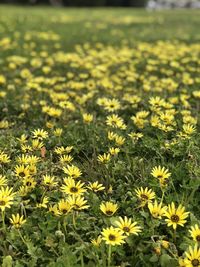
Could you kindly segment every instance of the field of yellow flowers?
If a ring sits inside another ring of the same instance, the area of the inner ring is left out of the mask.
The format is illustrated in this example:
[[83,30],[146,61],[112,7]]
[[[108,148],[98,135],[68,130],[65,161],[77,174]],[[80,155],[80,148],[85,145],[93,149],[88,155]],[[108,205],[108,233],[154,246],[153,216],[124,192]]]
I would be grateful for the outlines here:
[[200,173],[200,137],[199,130],[200,108],[200,56],[199,11],[175,11],[155,12],[127,9],[81,9],[25,8],[0,6],[0,145],[0,265],[4,267],[112,267],[177,267],[200,267],[200,200],[199,195]]

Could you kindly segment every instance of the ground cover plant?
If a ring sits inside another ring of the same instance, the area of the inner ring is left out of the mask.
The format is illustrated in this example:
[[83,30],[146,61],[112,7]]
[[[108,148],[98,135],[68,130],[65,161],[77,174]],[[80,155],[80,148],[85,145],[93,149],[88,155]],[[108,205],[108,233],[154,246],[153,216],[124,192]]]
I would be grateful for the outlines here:
[[26,8],[0,6],[0,163],[1,167],[0,180],[0,244],[1,266],[47,266],[52,267],[99,266],[172,266],[200,266],[199,182],[200,169],[199,165],[200,157],[199,115],[200,107],[200,78],[199,11],[177,11],[151,12],[128,9],[78,9]]

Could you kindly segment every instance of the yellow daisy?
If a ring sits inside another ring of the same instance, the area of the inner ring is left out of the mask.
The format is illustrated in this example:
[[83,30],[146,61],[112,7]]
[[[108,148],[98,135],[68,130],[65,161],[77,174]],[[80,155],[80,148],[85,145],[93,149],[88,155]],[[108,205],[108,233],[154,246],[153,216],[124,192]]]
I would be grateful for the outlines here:
[[162,207],[162,203],[158,204],[157,200],[156,199],[154,203],[148,203],[148,208],[151,214],[154,218],[158,218],[161,219],[162,215],[163,217],[167,209],[167,206]]
[[67,200],[68,200],[69,203],[73,210],[78,211],[80,211],[84,209],[88,209],[89,207],[88,203],[87,205],[87,200],[83,197],[79,195],[78,196],[74,195],[70,195],[72,196],[69,196]]
[[156,198],[155,197],[155,194],[152,189],[147,188],[146,186],[146,188],[140,187],[142,188],[135,189],[136,195],[138,198],[142,207],[144,206],[148,203],[152,201],[152,199]]
[[102,203],[100,206],[100,209],[104,214],[108,216],[112,216],[117,210],[118,209],[118,205],[114,203],[110,202],[104,202],[106,203]]
[[83,189],[84,183],[79,182],[81,181],[75,182],[76,181],[72,178],[65,178],[64,181],[65,185],[62,185],[61,190],[63,192],[67,194],[70,194],[79,195],[83,194],[86,190],[84,187]]
[[75,179],[76,178],[80,177],[82,174],[82,173],[79,168],[74,165],[68,165],[67,167],[63,167],[63,169],[64,173],[68,175],[70,177]]
[[188,250],[188,252],[185,252],[186,258],[184,260],[185,266],[188,267],[200,267],[200,249],[197,244],[192,248],[191,245]]
[[101,231],[102,236],[102,240],[104,240],[107,245],[113,245],[111,246],[120,245],[124,243],[125,243],[124,240],[127,237],[125,236],[124,236],[122,231],[120,229],[116,228],[115,228],[112,226],[108,228],[104,228],[102,232]]
[[15,216],[13,213],[10,219],[11,224],[16,228],[20,228],[26,221],[23,216],[24,215],[20,216],[18,212]]
[[0,190],[0,208],[3,212],[5,209],[6,208],[10,208],[13,203],[13,201],[15,193],[12,192],[13,189],[8,187],[4,188],[6,187],[1,187]]
[[191,228],[189,231],[190,234],[194,241],[199,242],[200,242],[200,228],[196,223],[193,227],[192,225]]
[[152,170],[151,175],[156,178],[161,179],[168,179],[171,175],[171,174],[165,167],[161,167],[160,164],[158,167],[154,167]]
[[20,178],[30,177],[28,176],[30,176],[29,167],[27,166],[21,165],[17,165],[15,168],[15,175]]
[[119,216],[119,220],[115,221],[115,225],[117,225],[120,230],[124,232],[124,234],[128,235],[131,234],[138,235],[139,232],[141,232],[141,227],[139,226],[137,226],[137,222],[132,221],[132,219],[125,216],[124,218],[120,217]]
[[172,203],[168,205],[168,208],[165,213],[164,216],[168,218],[164,220],[166,221],[168,227],[172,226],[174,230],[176,229],[178,225],[183,226],[188,221],[184,220],[188,217],[189,213],[190,212],[185,212],[185,207],[184,207],[181,205],[179,205],[176,209],[174,202],[172,202]]

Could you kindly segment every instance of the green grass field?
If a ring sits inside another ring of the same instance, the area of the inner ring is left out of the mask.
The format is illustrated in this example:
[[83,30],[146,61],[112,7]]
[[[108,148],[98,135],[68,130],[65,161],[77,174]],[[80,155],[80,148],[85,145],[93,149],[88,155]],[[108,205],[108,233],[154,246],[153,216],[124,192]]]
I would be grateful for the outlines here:
[[200,266],[200,202],[199,195],[200,173],[200,136],[199,132],[200,106],[200,19],[200,10],[149,11],[132,9],[111,8],[87,9],[59,9],[48,7],[21,7],[0,5],[0,189],[0,265],[4,267],[115,267],[187,267]]

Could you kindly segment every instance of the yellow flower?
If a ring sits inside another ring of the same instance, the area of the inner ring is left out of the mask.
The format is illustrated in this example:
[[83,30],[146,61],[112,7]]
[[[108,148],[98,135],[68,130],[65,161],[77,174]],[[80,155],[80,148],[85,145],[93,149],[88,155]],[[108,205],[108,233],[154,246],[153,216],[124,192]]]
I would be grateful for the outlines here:
[[101,191],[105,189],[105,186],[104,188],[103,184],[98,183],[98,181],[91,183],[90,181],[89,184],[87,187],[89,189],[95,192]]
[[165,217],[167,217],[168,218],[164,220],[166,221],[168,227],[172,226],[174,230],[175,229],[176,229],[178,225],[183,226],[188,221],[184,220],[188,217],[189,213],[190,212],[185,212],[185,207],[184,207],[181,205],[178,206],[178,208],[176,208],[174,202],[173,202],[167,206],[169,207],[165,213]]
[[78,211],[85,209],[88,209],[89,207],[89,205],[87,205],[87,200],[83,199],[85,198],[79,195],[77,197],[76,195],[72,195],[70,196],[69,196],[67,200],[68,200],[69,203],[73,210]]
[[102,240],[104,240],[107,245],[111,245],[115,246],[116,245],[120,245],[124,243],[125,243],[124,240],[127,237],[125,236],[124,236],[122,231],[117,228],[115,228],[111,226],[112,227],[104,228],[102,232],[101,231],[102,236]]
[[15,214],[17,215],[12,214],[12,218],[10,218],[10,221],[13,226],[18,229],[19,228],[23,225],[26,221],[23,216],[24,215],[20,216],[19,213]]
[[106,100],[104,105],[106,110],[110,112],[113,112],[119,109],[120,109],[121,106],[119,101],[116,99],[108,99]]
[[171,175],[172,174],[167,171],[169,170],[164,167],[162,167],[159,165],[158,167],[154,167],[152,170],[151,175],[156,178],[161,179],[168,179]]
[[23,185],[28,187],[31,188],[35,188],[36,182],[34,179],[35,178],[29,177],[24,177],[22,183],[23,181]]
[[12,188],[6,187],[7,188],[1,187],[0,190],[0,208],[3,212],[7,206],[7,208],[10,208],[13,203],[13,201],[15,193],[12,193]]
[[194,241],[199,242],[200,242],[200,228],[196,223],[193,227],[192,225],[191,228],[189,231],[190,234]]
[[39,129],[32,131],[33,137],[33,138],[41,140],[46,139],[48,136],[48,132],[43,130],[44,129]]
[[129,138],[130,136],[133,141],[137,141],[143,137],[143,134],[141,133],[130,132],[132,133],[128,134]]
[[22,197],[25,196],[30,192],[31,188],[27,186],[20,186],[19,190],[18,190],[17,194]]
[[70,212],[72,208],[72,206],[69,202],[69,201],[65,199],[61,199],[58,203],[58,210],[60,214],[66,214]]
[[62,135],[63,129],[59,128],[56,128],[53,132],[53,133],[56,137],[60,137]]
[[157,218],[161,219],[162,215],[163,217],[167,208],[166,206],[162,207],[162,203],[158,204],[157,200],[156,199],[154,203],[148,203],[148,208],[152,216],[157,219]]
[[27,135],[23,134],[20,136],[21,137],[16,139],[22,144],[25,144],[27,141]]
[[12,125],[6,120],[1,120],[0,123],[0,129],[6,129],[10,127],[8,126]]
[[184,260],[185,259],[180,257],[178,260],[179,266],[180,267],[186,267],[186,265]]
[[151,97],[149,101],[149,103],[152,107],[150,108],[155,111],[156,110],[158,110],[156,109],[163,106],[165,102],[164,99],[162,99],[158,96],[154,97]]
[[10,156],[5,153],[2,151],[0,151],[0,165],[1,163],[4,164],[11,162],[10,161]]
[[55,177],[53,176],[47,175],[43,175],[42,179],[43,177],[43,182],[42,183],[46,186],[50,187],[54,187],[57,186],[58,182],[56,180],[55,182]]
[[196,129],[196,127],[190,124],[184,124],[183,127],[183,132],[187,135],[193,135],[191,134],[195,133]]
[[109,131],[108,134],[108,139],[111,141],[115,140],[115,139],[117,135],[116,133]]
[[104,214],[108,216],[112,216],[117,210],[118,209],[118,205],[114,203],[110,202],[104,202],[106,203],[102,203],[100,206],[100,209]]
[[140,187],[142,188],[135,189],[136,194],[139,200],[142,207],[146,205],[148,203],[153,201],[151,200],[155,198],[155,193],[151,190],[153,189],[149,189],[146,187],[147,188]]
[[30,175],[35,175],[37,172],[37,167],[33,164],[29,165],[28,166]]
[[191,245],[188,250],[188,252],[185,252],[186,258],[184,259],[185,267],[200,267],[200,249],[197,244],[192,248]]
[[110,148],[109,149],[109,153],[114,156],[117,155],[119,155],[117,154],[121,151],[119,150],[121,149],[112,147]]
[[97,160],[102,163],[108,163],[110,160],[110,154],[108,153],[109,154],[104,153],[103,155],[99,155]]
[[168,241],[164,240],[162,240],[161,243],[162,247],[166,249],[168,249],[170,245],[170,243]]
[[79,181],[78,180],[77,184],[73,178],[66,178],[65,177],[64,182],[66,184],[61,186],[61,191],[67,194],[75,195],[79,195],[83,194],[86,190],[87,189],[83,188],[84,184]]
[[41,208],[47,208],[47,203],[49,202],[49,198],[45,196],[42,200],[41,203],[36,204],[36,207]]
[[34,155],[30,155],[32,156],[28,156],[28,162],[30,165],[34,165],[38,163],[40,160],[40,158]]
[[44,147],[44,143],[42,142],[38,139],[33,139],[32,142],[32,148],[35,150],[42,149],[40,148]]
[[70,153],[73,148],[73,146],[69,146],[65,147],[61,146],[62,147],[56,147],[54,151],[55,151],[55,153],[59,155],[66,154]]
[[79,168],[74,165],[68,165],[67,167],[63,167],[63,169],[64,173],[68,175],[70,177],[75,179],[76,178],[80,177],[82,174],[82,173]]
[[17,162],[20,164],[29,164],[34,165],[39,162],[40,159],[38,159],[40,158],[34,155],[30,156],[31,155],[22,154],[22,155],[17,157]]
[[190,124],[184,124],[183,126],[183,130],[177,134],[177,136],[183,138],[190,139],[192,134],[194,134],[196,131],[196,127],[194,125]]
[[22,152],[29,152],[33,150],[31,146],[29,145],[24,145],[26,144],[23,145],[22,143],[21,148]]
[[125,140],[125,138],[121,136],[116,134],[115,139],[115,141],[116,145],[121,146],[124,144]]
[[92,114],[84,113],[83,116],[83,120],[84,122],[90,124],[88,123],[92,122],[93,118],[93,115]]
[[6,84],[6,77],[4,75],[0,75],[0,85],[5,84]]
[[1,175],[0,176],[0,187],[7,185],[7,181],[8,182],[5,176]]
[[126,125],[124,123],[123,119],[118,116],[119,115],[114,114],[113,115],[107,116],[106,123],[107,125],[115,128],[126,129]]
[[55,216],[59,216],[61,214],[59,210],[58,211],[58,207],[56,203],[55,205],[51,206],[53,205],[50,205],[49,210],[49,212],[52,212]]
[[124,219],[121,217],[118,218],[120,219],[114,222],[117,227],[127,235],[132,234],[138,235],[139,232],[141,232],[141,227],[139,226],[137,226],[137,222],[132,221],[132,219],[125,216]]
[[66,164],[70,163],[73,159],[74,158],[70,155],[63,155],[61,156],[60,156],[59,160],[61,164]]
[[94,246],[98,247],[100,244],[102,240],[102,238],[100,234],[97,238],[98,239],[92,239],[91,242]]
[[15,175],[20,178],[30,177],[28,176],[30,176],[29,167],[27,166],[21,165],[17,165],[15,168]]

